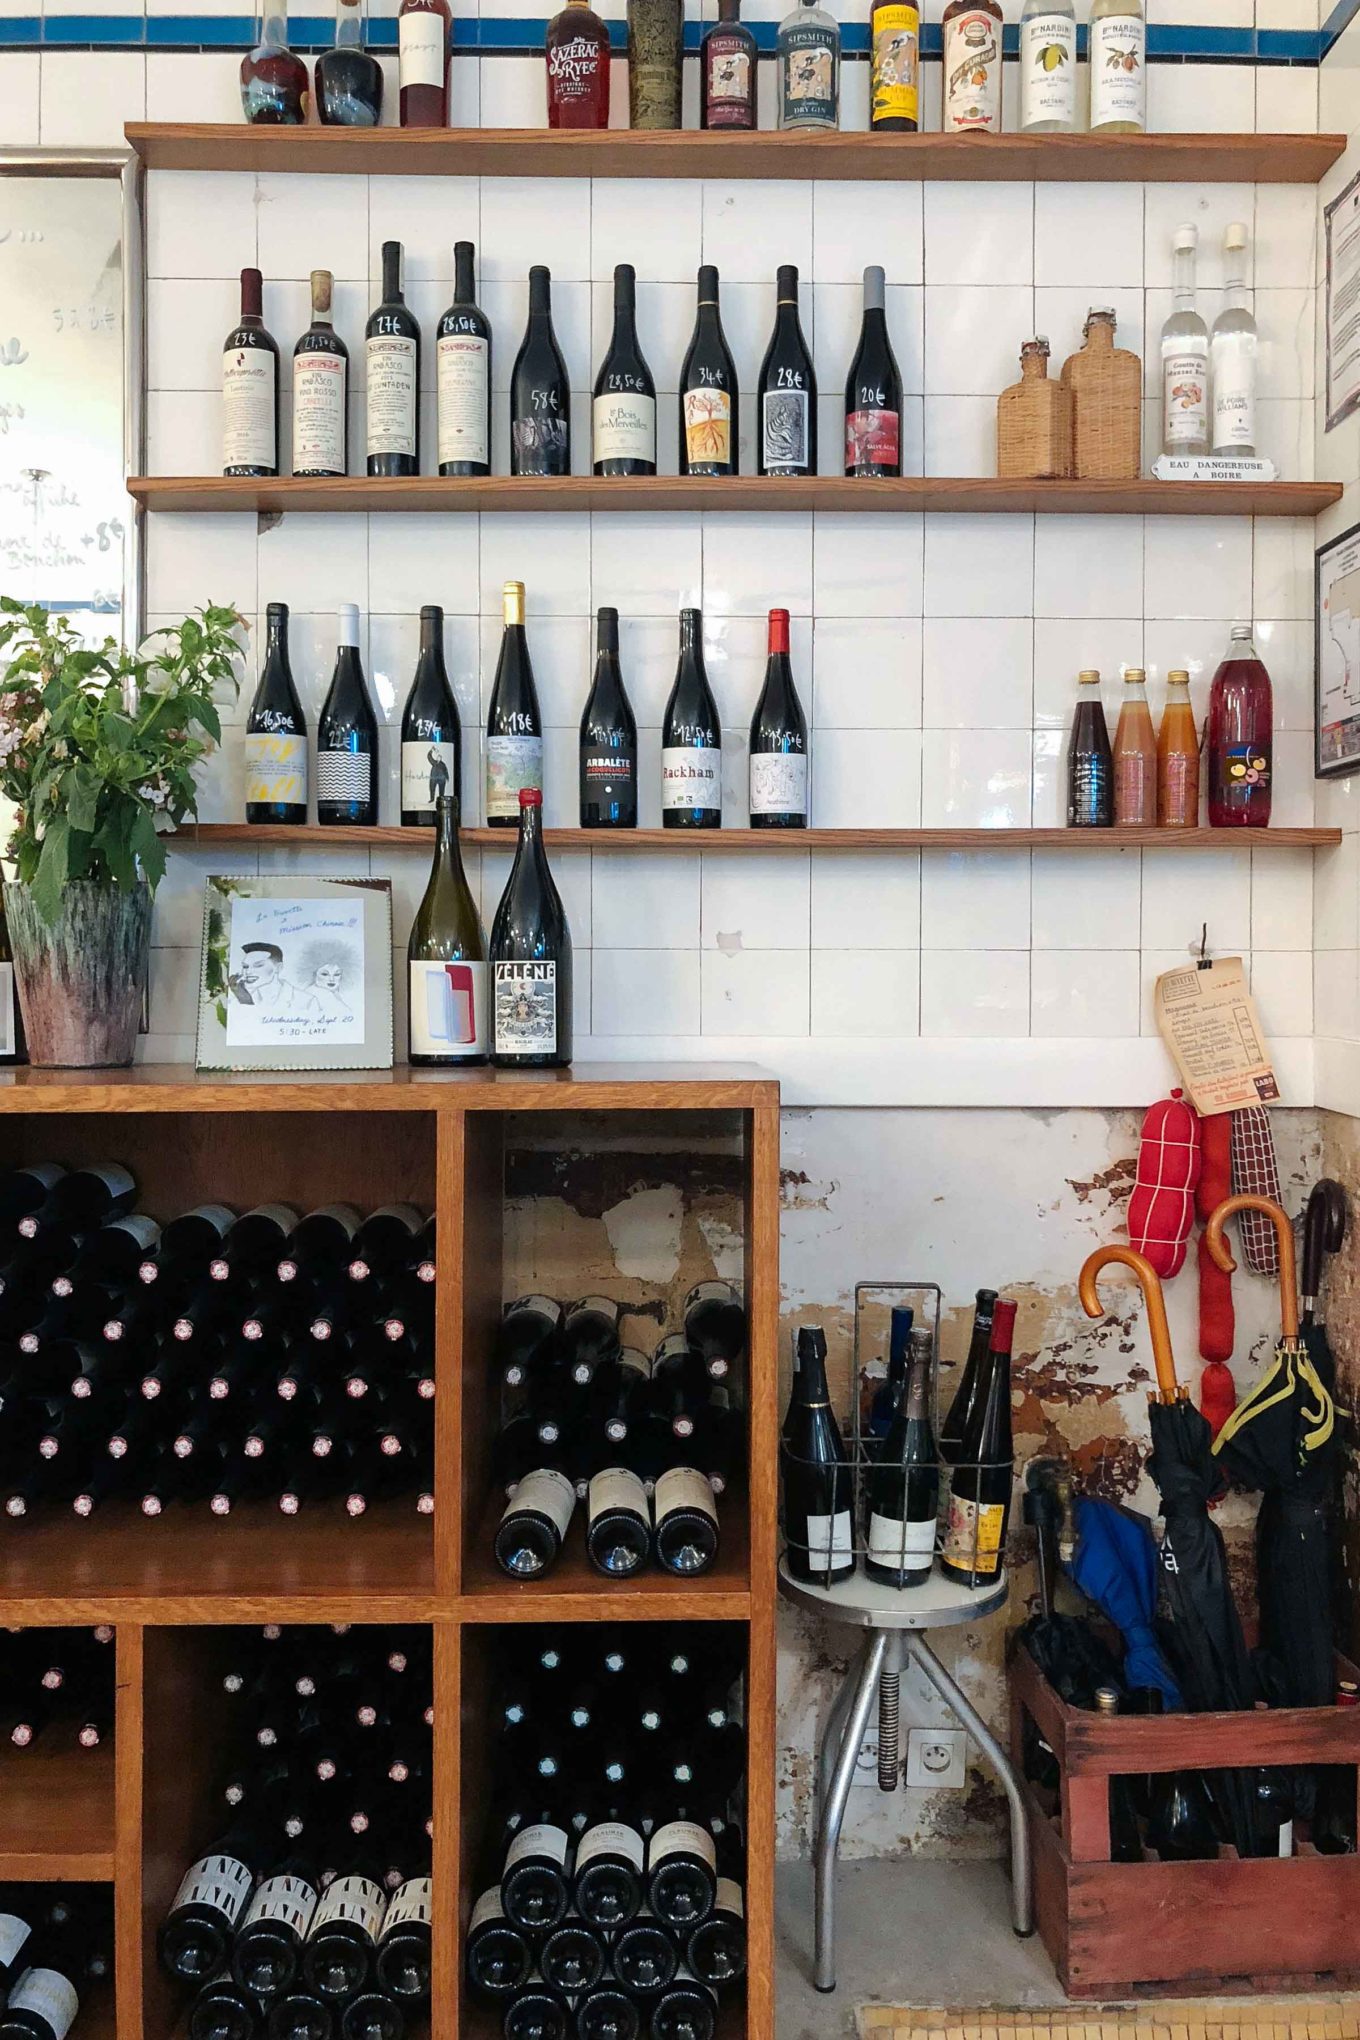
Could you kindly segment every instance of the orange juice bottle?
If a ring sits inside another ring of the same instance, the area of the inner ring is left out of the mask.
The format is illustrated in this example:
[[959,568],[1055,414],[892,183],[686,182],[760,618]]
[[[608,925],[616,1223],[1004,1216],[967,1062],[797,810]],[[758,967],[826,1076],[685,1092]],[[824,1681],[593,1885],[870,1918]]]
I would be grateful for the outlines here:
[[1188,829],[1199,826],[1199,746],[1189,694],[1189,673],[1183,670],[1171,670],[1167,676],[1167,695],[1157,739],[1157,820],[1160,827]]
[[1147,699],[1144,669],[1131,667],[1125,671],[1123,698],[1113,746],[1114,810],[1115,827],[1154,827],[1157,821],[1157,743]]

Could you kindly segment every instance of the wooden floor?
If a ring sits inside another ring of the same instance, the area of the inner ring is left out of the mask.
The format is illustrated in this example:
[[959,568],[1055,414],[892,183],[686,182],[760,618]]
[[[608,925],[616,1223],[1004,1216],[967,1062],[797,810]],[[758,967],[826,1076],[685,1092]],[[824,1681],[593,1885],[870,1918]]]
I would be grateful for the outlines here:
[[864,2040],[1360,2040],[1360,1999],[1360,1995],[1236,2000],[1161,2000],[1137,2007],[1092,2004],[1063,2009],[939,2010],[874,2006],[861,2008],[857,2021]]

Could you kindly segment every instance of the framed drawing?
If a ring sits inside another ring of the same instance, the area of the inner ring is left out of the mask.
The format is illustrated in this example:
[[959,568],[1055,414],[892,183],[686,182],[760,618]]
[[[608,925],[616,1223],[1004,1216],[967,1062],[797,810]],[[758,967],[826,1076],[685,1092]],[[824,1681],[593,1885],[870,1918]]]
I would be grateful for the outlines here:
[[391,888],[388,879],[209,877],[206,882],[196,1065],[199,1070],[331,1070],[389,1068],[393,1065],[393,1017]]
[[1360,523],[1319,548],[1315,556],[1315,777],[1347,774],[1360,768]]

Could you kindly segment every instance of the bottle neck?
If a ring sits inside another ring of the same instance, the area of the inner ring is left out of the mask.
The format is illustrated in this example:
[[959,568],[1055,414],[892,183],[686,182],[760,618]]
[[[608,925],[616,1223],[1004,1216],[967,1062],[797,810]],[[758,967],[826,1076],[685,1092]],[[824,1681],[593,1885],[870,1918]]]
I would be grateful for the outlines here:
[[718,18],[720,23],[729,24],[738,22],[740,18],[740,0],[719,0],[719,7]]
[[436,802],[437,847],[436,856],[440,866],[461,876],[461,855],[459,837],[459,804],[456,796],[440,795]]
[[909,1421],[922,1421],[929,1415],[930,1360],[928,1355],[924,1357],[914,1356],[911,1363],[906,1409]]
[[600,615],[597,619],[597,655],[617,658],[619,646],[618,619],[616,613],[608,616]]
[[635,294],[633,284],[615,283],[613,340],[614,347],[633,353],[637,353]]
[[1175,308],[1178,312],[1192,311],[1194,307],[1196,256],[1194,248],[1176,248],[1173,255],[1173,293]]
[[260,323],[262,319],[262,280],[259,271],[246,271],[241,277],[241,324]]
[[268,47],[287,48],[287,11],[286,0],[262,0],[261,17],[261,42]]
[[531,321],[546,322],[551,316],[551,288],[549,276],[545,273],[533,273],[530,278],[529,299],[529,317]]
[[475,300],[474,255],[473,245],[466,243],[458,243],[455,249],[455,277],[454,302],[470,306]]
[[359,0],[337,0],[335,28],[335,48],[357,48],[361,46],[362,32],[362,15]]
[[819,1342],[804,1340],[799,1342],[798,1351],[799,1361],[796,1382],[800,1399],[807,1406],[826,1405],[829,1399],[824,1352]]
[[384,247],[382,260],[383,274],[383,302],[390,304],[402,302],[400,249],[390,244]]
[[420,621],[420,651],[422,655],[435,653],[442,650],[442,614],[422,614]]
[[287,616],[271,616],[267,620],[266,654],[269,655],[286,650],[287,634]]
[[779,658],[787,660],[790,648],[790,626],[788,613],[783,611],[771,612],[769,619],[767,652],[770,659]]
[[700,645],[699,625],[699,613],[692,611],[682,611],[680,616],[679,631],[679,645],[682,658],[688,655],[692,657],[698,653]]

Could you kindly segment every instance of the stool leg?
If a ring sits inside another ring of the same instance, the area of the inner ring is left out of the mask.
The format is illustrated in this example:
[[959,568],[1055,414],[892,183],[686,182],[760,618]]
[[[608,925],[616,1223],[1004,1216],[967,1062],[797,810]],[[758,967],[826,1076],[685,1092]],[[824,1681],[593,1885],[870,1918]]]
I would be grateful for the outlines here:
[[864,1740],[870,1712],[875,1701],[887,1643],[886,1632],[872,1632],[856,1673],[847,1673],[846,1692],[854,1681],[854,1695],[845,1729],[820,1806],[815,1851],[815,1987],[826,1993],[835,1990],[834,1931],[834,1882],[841,1827],[858,1754]]
[[903,1639],[907,1659],[915,1663],[978,1745],[1006,1791],[1010,1811],[1013,1931],[1025,1938],[1034,1932],[1031,1857],[1028,1815],[1020,1784],[1009,1758],[984,1721],[919,1633],[907,1633]]
[[818,1762],[818,1787],[813,1819],[815,1848],[816,1830],[829,1794],[831,1774],[841,1751],[849,1708],[857,1687],[863,1656],[870,1647],[870,1638],[866,1638],[852,1654],[832,1706],[821,1741]]

